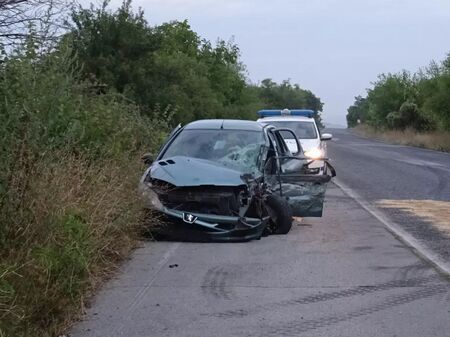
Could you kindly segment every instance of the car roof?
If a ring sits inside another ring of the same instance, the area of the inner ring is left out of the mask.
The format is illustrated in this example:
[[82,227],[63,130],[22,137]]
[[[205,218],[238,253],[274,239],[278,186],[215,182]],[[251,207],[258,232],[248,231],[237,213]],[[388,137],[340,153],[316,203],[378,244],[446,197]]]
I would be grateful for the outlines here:
[[256,121],[261,122],[281,121],[302,121],[314,123],[315,122],[314,118],[310,118],[302,116],[277,116],[275,117],[269,117],[261,118]]
[[222,119],[210,119],[208,120],[200,120],[192,122],[186,125],[183,129],[198,129],[229,130],[239,130],[258,131],[262,131],[263,127],[261,124],[255,121],[242,120]]

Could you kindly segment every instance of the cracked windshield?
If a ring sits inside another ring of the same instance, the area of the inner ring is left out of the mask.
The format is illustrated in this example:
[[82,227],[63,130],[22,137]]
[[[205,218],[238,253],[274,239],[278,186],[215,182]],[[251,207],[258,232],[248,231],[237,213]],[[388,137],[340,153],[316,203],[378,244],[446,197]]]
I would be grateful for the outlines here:
[[217,163],[229,168],[237,170],[244,173],[256,172],[258,170],[257,161],[261,146],[264,145],[264,138],[261,132],[235,130],[184,130],[170,145],[164,154],[163,158],[169,158],[175,156],[184,156],[207,160]]

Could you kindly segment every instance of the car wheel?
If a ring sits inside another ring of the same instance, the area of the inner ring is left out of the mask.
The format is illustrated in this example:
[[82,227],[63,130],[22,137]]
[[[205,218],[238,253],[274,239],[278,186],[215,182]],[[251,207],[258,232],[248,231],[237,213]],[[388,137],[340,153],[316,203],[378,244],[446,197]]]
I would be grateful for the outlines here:
[[266,197],[265,202],[266,207],[269,214],[271,218],[269,227],[272,234],[286,234],[291,230],[293,220],[292,213],[291,209],[286,199],[281,197],[277,195],[271,194]]

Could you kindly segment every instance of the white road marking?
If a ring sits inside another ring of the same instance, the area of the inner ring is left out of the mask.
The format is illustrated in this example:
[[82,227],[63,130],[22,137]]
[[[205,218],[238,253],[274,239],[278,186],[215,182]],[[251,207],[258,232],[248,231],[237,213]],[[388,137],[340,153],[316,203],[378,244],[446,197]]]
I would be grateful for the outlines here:
[[397,224],[391,220],[382,212],[372,205],[356,192],[334,177],[332,182],[337,186],[346,194],[357,202],[362,207],[384,225],[388,231],[410,248],[419,256],[433,265],[436,269],[450,277],[450,264],[428,248],[426,246],[416,239]]
[[438,163],[430,161],[413,159],[408,157],[401,158],[395,157],[391,159],[411,165],[417,166],[428,167],[432,167],[444,170],[450,172],[450,171],[445,165]]

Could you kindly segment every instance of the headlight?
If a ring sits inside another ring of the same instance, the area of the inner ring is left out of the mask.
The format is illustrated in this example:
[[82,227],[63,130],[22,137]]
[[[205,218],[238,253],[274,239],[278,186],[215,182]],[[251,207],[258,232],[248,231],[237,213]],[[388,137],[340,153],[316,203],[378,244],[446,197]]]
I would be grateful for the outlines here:
[[323,158],[323,150],[319,148],[314,148],[309,150],[304,153],[306,157],[313,159]]
[[139,185],[139,191],[144,201],[149,208],[157,210],[162,210],[164,207],[159,199],[159,198],[156,192],[154,192],[151,188],[151,183],[147,182],[141,182]]

